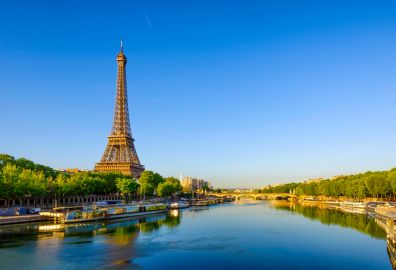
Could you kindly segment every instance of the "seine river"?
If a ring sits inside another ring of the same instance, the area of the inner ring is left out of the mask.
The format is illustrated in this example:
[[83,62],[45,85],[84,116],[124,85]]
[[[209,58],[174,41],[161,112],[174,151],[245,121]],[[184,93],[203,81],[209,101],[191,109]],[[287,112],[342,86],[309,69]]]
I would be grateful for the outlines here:
[[124,220],[105,223],[91,223],[69,226],[46,224],[34,224],[0,227],[0,269],[172,269],[371,269],[392,269],[387,250],[386,234],[373,220],[363,215],[344,213],[334,210],[283,203],[252,201],[241,201],[237,203],[220,205],[197,209],[192,208],[181,211],[172,211],[168,214],[152,216],[144,219]]

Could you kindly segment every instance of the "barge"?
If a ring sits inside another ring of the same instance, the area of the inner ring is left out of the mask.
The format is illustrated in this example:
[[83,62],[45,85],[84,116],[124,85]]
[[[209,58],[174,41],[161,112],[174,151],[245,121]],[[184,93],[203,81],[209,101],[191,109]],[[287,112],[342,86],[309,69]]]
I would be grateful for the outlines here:
[[193,201],[191,205],[194,206],[206,206],[218,204],[221,202],[217,199],[213,198],[214,199],[209,199],[197,200]]
[[146,215],[159,213],[168,211],[167,205],[162,203],[158,203],[156,204],[132,205],[117,205],[107,206],[96,205],[91,207],[61,208],[54,208],[52,212],[41,212],[40,215],[46,216],[53,217],[55,222],[66,223],[76,223],[97,221],[101,221],[105,220],[126,218]]

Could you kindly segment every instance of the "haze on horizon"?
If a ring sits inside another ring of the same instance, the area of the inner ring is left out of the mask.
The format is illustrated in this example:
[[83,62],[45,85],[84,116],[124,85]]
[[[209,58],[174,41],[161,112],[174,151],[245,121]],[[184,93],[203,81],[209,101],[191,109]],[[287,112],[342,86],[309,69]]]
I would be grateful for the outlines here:
[[121,37],[124,42],[124,52],[128,58],[127,73],[130,117],[138,155],[145,166],[166,176],[194,176],[208,180],[218,187],[258,187],[273,183],[294,181],[396,167],[396,105],[396,49],[396,1],[166,1],[143,0],[139,1],[114,1],[110,4],[103,1],[21,1],[0,3],[0,111],[2,118],[0,133],[0,152],[26,158],[56,168],[92,168],[102,155],[111,127],[114,105],[117,55]]

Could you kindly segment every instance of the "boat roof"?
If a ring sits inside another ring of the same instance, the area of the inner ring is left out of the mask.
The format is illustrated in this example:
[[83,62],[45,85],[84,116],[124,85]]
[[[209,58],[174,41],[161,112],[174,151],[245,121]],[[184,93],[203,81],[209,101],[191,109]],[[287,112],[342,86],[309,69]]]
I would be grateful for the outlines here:
[[84,207],[82,206],[69,206],[67,207],[56,207],[52,209],[55,210],[61,210],[76,209],[80,209]]

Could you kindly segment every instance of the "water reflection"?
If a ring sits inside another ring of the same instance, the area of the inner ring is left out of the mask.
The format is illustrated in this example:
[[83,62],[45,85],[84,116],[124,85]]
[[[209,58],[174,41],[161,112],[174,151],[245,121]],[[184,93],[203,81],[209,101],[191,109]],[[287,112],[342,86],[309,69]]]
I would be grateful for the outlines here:
[[363,233],[367,234],[374,238],[387,240],[387,253],[393,269],[396,269],[396,240],[395,236],[392,232],[388,231],[395,226],[392,222],[391,226],[384,220],[373,217],[376,214],[365,212],[361,213],[351,213],[323,205],[305,205],[281,202],[274,202],[273,206],[277,209],[295,212],[313,220],[317,220],[324,224],[331,225],[338,225],[338,226],[351,228]]
[[[187,264],[189,269],[222,269],[226,268],[255,269],[304,269],[308,268],[333,269],[337,267],[341,269],[385,269],[390,268],[385,249],[386,232],[376,224],[376,220],[367,216],[341,212],[336,209],[329,209],[322,206],[305,205],[281,202],[239,201],[233,205],[192,208],[181,211],[173,210],[166,214],[160,214],[138,219],[126,219],[101,222],[68,225],[47,223],[6,226],[0,226],[0,256],[4,269],[25,269],[22,261],[28,262],[37,269],[79,269],[133,269],[137,268],[150,269],[182,269]],[[388,255],[393,266],[396,261],[395,244],[388,238]],[[347,227],[371,236],[372,238],[333,227],[324,226],[319,223]],[[332,262],[322,263],[331,256]],[[210,265],[201,260],[198,258],[204,258]],[[308,219],[321,222],[309,222]],[[350,241],[344,239],[349,236]]]
[[178,210],[173,210],[168,214],[162,214],[136,219],[125,219],[102,222],[87,223],[65,224],[41,223],[36,223],[5,226],[0,226],[0,248],[9,247],[7,243],[19,241],[37,240],[45,238],[53,238],[78,236],[81,237],[91,237],[101,235],[110,234],[114,239],[114,243],[131,243],[139,232],[151,232],[158,229],[162,226],[166,226],[170,228],[177,226],[180,224],[181,215]]
[[313,205],[305,204],[305,205],[293,203],[283,202],[274,202],[273,205],[276,209],[290,211],[294,212],[312,220],[317,220],[324,224],[331,225],[338,225],[338,226],[351,228],[363,233],[370,235],[374,238],[381,239],[386,239],[386,233],[381,227],[377,225],[375,219],[371,218],[364,214],[351,213],[343,211],[323,205]]

